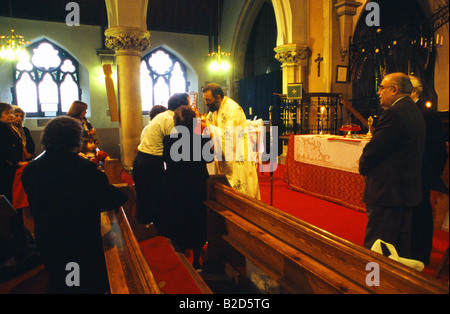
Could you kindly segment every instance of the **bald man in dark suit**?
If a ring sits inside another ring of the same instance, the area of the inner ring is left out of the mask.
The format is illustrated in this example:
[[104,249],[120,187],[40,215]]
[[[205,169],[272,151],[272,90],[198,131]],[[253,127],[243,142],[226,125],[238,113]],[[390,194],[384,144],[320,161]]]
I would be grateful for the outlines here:
[[365,247],[370,248],[377,239],[393,244],[396,248],[400,256],[408,258],[411,254],[411,230],[412,208],[420,203],[422,197],[421,186],[421,172],[426,130],[425,123],[420,111],[410,97],[412,90],[412,85],[408,76],[402,73],[393,73],[385,76],[379,87],[378,95],[380,99],[380,103],[384,110],[379,119],[371,141],[365,146],[359,162],[359,173],[365,177],[365,188],[363,196],[363,201],[366,205],[368,220],[364,242]]

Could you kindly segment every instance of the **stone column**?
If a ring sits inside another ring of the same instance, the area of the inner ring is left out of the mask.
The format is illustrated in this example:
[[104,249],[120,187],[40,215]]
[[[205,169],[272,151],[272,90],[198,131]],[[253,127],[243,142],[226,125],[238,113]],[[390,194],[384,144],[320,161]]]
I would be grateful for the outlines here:
[[352,34],[353,24],[353,17],[356,15],[358,7],[359,7],[363,4],[359,2],[351,0],[342,0],[334,5],[336,9],[338,18],[339,18],[340,34],[341,44],[340,42],[339,52],[341,56],[342,61],[345,61],[348,56],[348,50],[349,38]]
[[136,148],[139,143],[141,134],[143,127],[143,119],[141,102],[140,73],[141,53],[150,46],[150,36],[149,31],[134,27],[119,27],[108,28],[105,32],[106,39],[105,43],[108,48],[115,50],[117,69],[119,104],[120,128],[120,146],[122,159],[121,162],[127,170],[131,170],[135,154]]
[[307,64],[310,53],[309,49],[306,45],[290,44],[279,46],[273,49],[276,53],[275,58],[282,63],[281,68],[282,68],[283,84],[283,94],[287,94],[287,87],[289,83],[297,83],[306,82],[305,76],[306,70],[305,72],[304,68]]
[[[282,94],[287,94],[287,88],[289,83],[307,83],[306,71],[305,68],[308,63],[308,59],[310,55],[310,51],[307,45],[287,44],[273,48],[276,53],[275,58],[283,64],[281,65],[282,71]],[[287,143],[283,143],[283,152],[280,157],[280,162],[284,162],[287,152]],[[292,115],[289,115],[289,122],[292,123]],[[303,85],[303,89],[307,90],[307,86]]]

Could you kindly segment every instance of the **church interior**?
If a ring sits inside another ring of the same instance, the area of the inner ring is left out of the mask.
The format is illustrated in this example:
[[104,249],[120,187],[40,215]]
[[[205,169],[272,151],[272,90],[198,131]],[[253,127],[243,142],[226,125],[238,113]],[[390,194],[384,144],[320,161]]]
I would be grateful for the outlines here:
[[[383,77],[389,73],[400,72],[419,77],[423,85],[423,98],[428,110],[435,112],[440,119],[448,150],[449,116],[449,0],[439,0],[84,0],[68,1],[52,0],[6,0],[0,2],[0,46],[6,49],[14,42],[25,48],[31,61],[23,61],[0,52],[0,101],[21,107],[27,113],[24,122],[36,144],[36,157],[44,151],[39,140],[49,120],[66,113],[74,99],[88,103],[87,118],[96,130],[99,147],[113,158],[103,166],[110,182],[129,194],[129,202],[118,211],[102,213],[102,228],[105,257],[112,294],[318,294],[417,293],[448,294],[448,242],[449,172],[448,159],[442,177],[446,191],[431,191],[434,228],[433,249],[430,262],[421,272],[362,246],[367,219],[363,199],[364,182],[355,167],[368,136],[375,129],[382,110],[377,93]],[[203,270],[199,272],[192,267],[189,253],[181,252],[167,239],[135,221],[136,202],[132,179],[133,165],[142,131],[149,122],[149,110],[156,105],[166,105],[169,96],[176,92],[186,92],[200,114],[208,114],[208,108],[202,97],[202,90],[209,83],[219,83],[226,95],[241,106],[248,121],[259,121],[266,128],[265,150],[271,150],[269,138],[277,147],[276,166],[260,163],[258,173],[261,200],[252,200],[236,192],[216,175],[208,183],[208,241],[202,252]],[[0,282],[0,293],[45,293],[45,270],[40,263]],[[374,262],[382,268],[381,284],[367,285],[368,262]],[[24,210],[24,224],[33,235],[33,216]],[[328,147],[333,150],[329,158],[320,158]],[[266,130],[274,127],[277,131],[275,136]],[[302,159],[319,160],[314,164]]]

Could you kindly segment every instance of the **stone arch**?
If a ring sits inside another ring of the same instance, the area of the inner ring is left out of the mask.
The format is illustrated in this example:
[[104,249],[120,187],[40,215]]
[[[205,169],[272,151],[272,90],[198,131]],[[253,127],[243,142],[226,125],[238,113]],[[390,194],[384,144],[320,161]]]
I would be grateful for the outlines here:
[[277,33],[278,31],[277,42],[278,46],[291,43],[293,39],[292,30],[292,14],[289,0],[248,0],[245,4],[238,21],[232,43],[232,54],[234,57],[233,63],[235,65],[232,77],[234,79],[238,77],[242,77],[243,66],[245,59],[245,53],[252,28],[255,21],[264,3],[271,2],[273,6],[277,25]]
[[[277,47],[281,46],[294,44],[303,45],[307,45],[308,16],[306,0],[247,0],[243,8],[236,27],[235,33],[233,38],[231,51],[233,58],[233,67],[229,78],[231,81],[229,85],[229,95],[233,97],[237,87],[236,85],[239,79],[243,78],[244,65],[247,46],[251,31],[260,10],[265,2],[271,2],[273,6],[274,10],[277,27]],[[293,11],[302,17],[293,20]]]
[[148,0],[131,1],[127,0],[105,0],[106,7],[108,20],[109,24],[109,28],[122,26],[142,28],[143,29],[147,29],[146,21],[148,4]]
[[283,45],[285,44],[292,43],[293,38],[292,33],[292,13],[290,3],[290,1],[286,0],[273,0],[272,3],[274,8],[277,25],[278,36],[277,39],[277,46]]
[[243,77],[244,73],[245,54],[247,49],[247,46],[253,25],[263,5],[267,0],[247,0],[244,6],[238,21],[232,43],[231,53],[233,57],[233,65],[231,73],[231,83],[229,87],[229,95],[233,98],[235,90],[235,84],[239,79]]

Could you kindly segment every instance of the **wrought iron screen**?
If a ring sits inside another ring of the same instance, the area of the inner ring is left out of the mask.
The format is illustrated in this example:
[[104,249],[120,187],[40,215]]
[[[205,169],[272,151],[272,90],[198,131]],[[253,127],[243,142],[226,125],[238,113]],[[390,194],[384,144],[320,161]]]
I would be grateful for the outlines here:
[[342,107],[343,105],[340,99],[340,94],[332,93],[306,93],[301,100],[295,100],[287,99],[286,95],[279,95],[281,99],[280,118],[283,125],[283,135],[294,134],[338,134],[339,126],[341,126],[344,120]]

